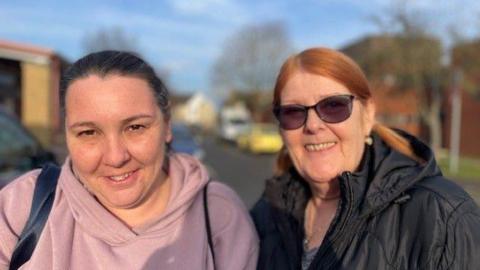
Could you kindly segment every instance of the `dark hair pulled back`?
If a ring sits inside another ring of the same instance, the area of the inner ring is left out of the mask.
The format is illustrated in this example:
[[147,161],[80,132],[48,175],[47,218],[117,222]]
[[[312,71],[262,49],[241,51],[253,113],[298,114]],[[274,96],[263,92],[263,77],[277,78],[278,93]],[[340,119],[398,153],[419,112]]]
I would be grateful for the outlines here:
[[169,93],[167,88],[149,64],[141,58],[135,54],[130,52],[108,50],[91,53],[81,58],[71,65],[63,74],[60,81],[60,107],[62,116],[65,116],[65,111],[66,97],[69,86],[76,80],[92,75],[96,75],[102,77],[115,74],[125,76],[131,76],[143,79],[148,83],[154,95],[157,104],[166,119],[170,119]]

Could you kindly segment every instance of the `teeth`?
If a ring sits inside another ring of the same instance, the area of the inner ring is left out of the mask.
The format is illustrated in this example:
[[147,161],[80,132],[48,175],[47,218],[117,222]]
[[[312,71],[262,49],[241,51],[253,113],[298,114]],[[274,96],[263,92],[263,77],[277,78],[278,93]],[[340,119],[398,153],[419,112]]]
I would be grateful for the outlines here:
[[116,176],[110,176],[109,178],[115,181],[121,181],[125,179],[131,175],[132,173],[130,172],[128,173],[126,173],[122,175]]
[[305,145],[306,150],[309,151],[320,151],[331,147],[336,144],[334,143],[336,142],[326,142],[328,143],[313,144],[309,144]]

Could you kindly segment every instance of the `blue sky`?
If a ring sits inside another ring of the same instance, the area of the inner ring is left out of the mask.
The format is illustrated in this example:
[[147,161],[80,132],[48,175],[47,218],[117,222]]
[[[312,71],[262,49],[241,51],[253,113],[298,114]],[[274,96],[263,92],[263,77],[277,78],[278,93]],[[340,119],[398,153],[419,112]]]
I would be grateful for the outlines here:
[[[284,22],[295,49],[300,50],[314,46],[323,46],[339,48],[365,35],[377,33],[379,29],[369,18],[373,16],[382,16],[394,0],[250,0],[106,0],[60,1],[52,0],[32,1],[18,0],[12,1],[0,0],[0,38],[13,41],[51,48],[71,61],[75,60],[84,54],[81,42],[85,35],[103,28],[122,27],[129,36],[135,37],[139,49],[149,63],[168,70],[170,87],[180,92],[209,91],[211,87],[209,82],[211,66],[220,53],[225,40],[243,26],[275,20]],[[454,22],[460,30],[468,35],[473,35],[480,24],[480,0],[410,0],[410,6],[423,14],[430,23],[431,31],[445,36],[446,25]]]

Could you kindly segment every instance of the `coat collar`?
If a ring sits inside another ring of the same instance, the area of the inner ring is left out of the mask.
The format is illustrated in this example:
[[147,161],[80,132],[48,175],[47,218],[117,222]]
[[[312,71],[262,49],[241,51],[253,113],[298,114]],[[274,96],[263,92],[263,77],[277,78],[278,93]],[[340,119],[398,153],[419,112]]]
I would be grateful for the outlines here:
[[426,178],[441,175],[440,169],[438,167],[431,149],[422,142],[413,136],[400,130],[395,131],[408,140],[416,155],[425,161],[421,164],[388,146],[377,134],[373,134],[373,138],[372,157],[370,161],[370,171],[369,176],[365,183],[367,187],[366,193],[363,199],[363,203],[361,210],[361,215],[374,214],[379,212],[403,194],[412,186]]

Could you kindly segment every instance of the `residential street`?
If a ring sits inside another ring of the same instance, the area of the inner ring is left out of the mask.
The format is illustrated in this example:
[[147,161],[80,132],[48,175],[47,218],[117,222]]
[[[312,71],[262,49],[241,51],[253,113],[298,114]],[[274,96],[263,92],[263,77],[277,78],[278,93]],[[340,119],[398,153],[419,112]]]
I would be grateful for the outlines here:
[[251,207],[259,197],[264,188],[264,181],[273,174],[275,155],[255,155],[239,151],[234,145],[211,138],[206,138],[203,142],[202,146],[204,147],[206,154],[204,161],[210,169],[212,177],[226,183],[236,191],[246,203],[247,207]]

